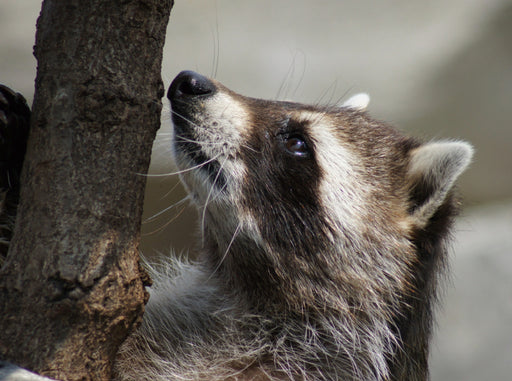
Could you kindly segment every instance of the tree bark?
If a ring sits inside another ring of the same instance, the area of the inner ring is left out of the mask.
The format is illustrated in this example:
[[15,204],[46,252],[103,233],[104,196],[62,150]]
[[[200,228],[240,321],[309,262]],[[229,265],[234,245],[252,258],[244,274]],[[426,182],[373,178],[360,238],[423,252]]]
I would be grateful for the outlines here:
[[145,180],[144,174],[149,166],[151,146],[159,125],[163,87],[160,75],[163,44],[173,0],[127,0],[118,2],[99,0],[44,0],[38,21],[35,51],[38,66],[30,134],[21,182],[21,197],[13,239],[7,259],[0,275],[0,358],[59,380],[108,380],[110,376],[112,363],[119,346],[141,318],[147,296],[144,289],[147,279],[139,265],[138,245]]

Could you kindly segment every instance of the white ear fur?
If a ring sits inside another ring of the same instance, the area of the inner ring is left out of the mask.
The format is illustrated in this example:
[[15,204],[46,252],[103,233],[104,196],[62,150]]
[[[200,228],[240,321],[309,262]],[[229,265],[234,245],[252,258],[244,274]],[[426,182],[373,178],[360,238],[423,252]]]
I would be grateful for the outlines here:
[[453,186],[458,177],[463,173],[470,163],[473,155],[473,147],[469,144],[465,142],[449,141],[443,142],[434,142],[425,144],[411,151],[410,161],[408,175],[414,185],[420,182],[427,192],[424,199],[412,212],[412,216],[417,226],[424,227],[444,201],[448,193]]
[[341,105],[343,106],[341,107],[345,107],[357,110],[362,111],[366,110],[370,101],[370,96],[366,93],[360,93],[351,97]]

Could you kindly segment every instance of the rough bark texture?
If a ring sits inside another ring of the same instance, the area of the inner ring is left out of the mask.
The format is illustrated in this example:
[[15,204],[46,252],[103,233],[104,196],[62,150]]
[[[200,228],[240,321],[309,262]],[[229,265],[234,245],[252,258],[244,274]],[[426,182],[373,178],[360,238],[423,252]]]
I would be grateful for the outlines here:
[[114,2],[97,0],[45,0],[38,23],[35,52],[38,68],[30,136],[21,181],[21,198],[13,239],[7,260],[0,274],[0,358],[54,378],[64,380],[107,380],[110,376],[112,361],[119,346],[141,317],[145,300],[144,277],[138,262],[138,243],[145,177],[139,174],[147,172],[152,142],[159,124],[163,88],[160,76],[162,51],[172,0],[147,0]]

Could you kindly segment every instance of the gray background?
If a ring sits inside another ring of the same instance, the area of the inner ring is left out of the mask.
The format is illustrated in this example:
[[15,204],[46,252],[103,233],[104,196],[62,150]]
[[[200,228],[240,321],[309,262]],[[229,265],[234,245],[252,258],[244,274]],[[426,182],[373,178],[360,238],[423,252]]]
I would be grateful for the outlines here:
[[[512,369],[512,0],[392,0],[388,1],[284,0],[177,0],[171,18],[164,57],[163,77],[167,85],[180,70],[191,69],[216,78],[235,91],[255,97],[292,100],[311,103],[335,103],[363,90],[371,95],[370,111],[376,118],[385,120],[410,133],[425,139],[452,138],[468,140],[476,146],[476,157],[470,170],[461,177],[460,186],[467,207],[458,222],[452,261],[453,273],[439,317],[439,324],[432,353],[432,380],[511,380]],[[40,0],[0,0],[0,81],[17,89],[32,100],[35,61],[32,55],[36,19],[40,8]],[[155,252],[186,251],[194,234],[194,212],[179,205],[153,218],[155,214],[185,197],[174,176],[149,177],[146,199],[143,250],[147,256]],[[168,113],[163,112],[164,125],[155,144],[152,173],[161,174],[175,171],[169,159]]]

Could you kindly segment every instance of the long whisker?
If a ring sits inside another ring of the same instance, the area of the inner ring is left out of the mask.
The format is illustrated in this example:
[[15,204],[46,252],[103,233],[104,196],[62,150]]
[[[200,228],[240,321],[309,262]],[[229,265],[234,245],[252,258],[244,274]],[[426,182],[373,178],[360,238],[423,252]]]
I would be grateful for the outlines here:
[[257,153],[261,153],[261,152],[252,147],[247,144],[241,144],[241,146],[253,152]]
[[240,232],[242,223],[240,222],[239,222],[225,251],[222,257],[216,267],[208,278],[208,280],[210,280],[214,274],[218,271],[220,267],[225,260],[234,241]]
[[335,93],[336,93],[336,89],[338,85],[338,81],[336,78],[320,95],[315,102],[315,104],[321,104],[325,98],[329,95],[329,99],[332,99]]
[[[193,143],[197,145],[202,147],[221,146],[225,145],[225,142],[205,142],[199,141],[185,137],[181,136],[176,136],[174,139],[175,142],[182,142]],[[173,141],[172,137],[172,133],[166,133],[157,136],[157,140],[155,140],[155,145],[163,145],[168,146],[169,142]]]
[[190,142],[193,143],[200,145],[211,146],[219,145],[220,146],[226,144],[223,142],[202,142],[187,138],[182,136],[178,136],[177,138],[176,136],[176,141]]
[[202,128],[204,128],[200,125],[199,125],[193,121],[188,118],[187,118],[183,115],[179,113],[174,110],[171,109],[171,113],[178,116],[179,117],[195,127]]
[[222,154],[220,154],[206,161],[196,165],[179,171],[160,174],[149,174],[135,173],[138,175],[150,177],[161,177],[177,175],[185,173],[202,167],[209,163],[218,159],[221,155]]
[[164,199],[172,193],[175,189],[179,187],[180,183],[178,180],[175,185],[170,188],[169,191],[167,191],[164,195],[160,197],[160,200],[162,200]]
[[215,2],[215,31],[212,31],[213,47],[213,57],[212,78],[215,78],[217,74],[219,64],[220,48],[219,26],[218,13],[217,2]]
[[174,217],[170,219],[164,224],[160,227],[150,232],[144,233],[144,236],[152,235],[163,230],[164,229],[170,224],[180,217],[183,212],[185,211],[186,207],[185,205]]
[[147,223],[155,219],[159,216],[166,212],[190,199],[190,196],[187,196],[185,197],[173,204],[167,207],[153,215],[147,218],[143,221],[143,223]]
[[213,190],[214,190],[218,179],[228,158],[226,157],[223,162],[222,162],[218,171],[211,186],[204,204],[202,212],[201,223],[201,228],[203,244],[204,246],[204,233],[206,214],[207,207],[210,201],[211,195],[213,194]]

